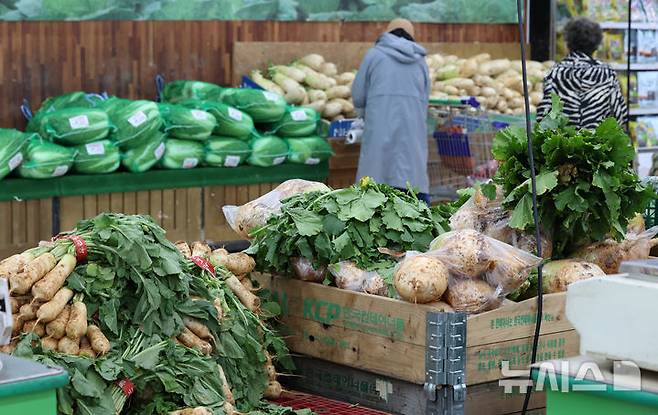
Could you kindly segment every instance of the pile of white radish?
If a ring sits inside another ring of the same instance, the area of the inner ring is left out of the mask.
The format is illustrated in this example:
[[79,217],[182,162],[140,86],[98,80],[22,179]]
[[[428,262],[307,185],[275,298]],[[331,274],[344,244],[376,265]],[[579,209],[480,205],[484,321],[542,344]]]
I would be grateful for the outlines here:
[[[88,323],[87,309],[81,294],[75,295],[73,291],[64,286],[67,278],[73,271],[76,265],[76,256],[65,253],[59,260],[49,251],[31,259],[29,254],[17,254],[0,262],[0,276],[9,279],[13,324],[12,336],[16,337],[22,333],[33,333],[40,337],[44,348],[71,355],[83,355],[91,357],[103,355],[109,352],[111,345],[107,338],[97,326]],[[16,338],[8,345],[0,348],[4,352],[11,352],[16,344]]]
[[355,71],[339,73],[337,67],[334,63],[325,61],[324,57],[318,54],[309,54],[288,65],[274,65],[270,67],[267,76],[258,70],[251,71],[250,77],[253,81],[266,90],[282,95],[288,104],[311,107],[321,114],[323,119],[334,120],[357,117],[351,98],[351,86],[355,76]]
[[[438,54],[428,55],[426,59],[433,82],[431,98],[442,99],[456,99],[463,96],[474,96],[485,110],[512,115],[523,114],[523,84],[521,72],[521,62],[507,59],[491,59],[490,54],[484,53],[465,59],[452,55],[444,55]],[[528,77],[528,88],[530,92],[530,110],[534,113],[543,96],[543,80],[549,69],[553,66],[554,62],[550,61],[543,62],[527,61]]]
[[441,300],[450,306],[441,305],[442,309],[451,309],[472,313],[476,313],[498,307],[506,294],[515,290],[527,280],[531,268],[539,264],[540,259],[519,249],[486,236],[474,230],[468,229],[443,233],[431,243],[429,252],[415,255],[408,255],[395,269],[393,283],[398,294],[403,300],[414,303],[435,304]]

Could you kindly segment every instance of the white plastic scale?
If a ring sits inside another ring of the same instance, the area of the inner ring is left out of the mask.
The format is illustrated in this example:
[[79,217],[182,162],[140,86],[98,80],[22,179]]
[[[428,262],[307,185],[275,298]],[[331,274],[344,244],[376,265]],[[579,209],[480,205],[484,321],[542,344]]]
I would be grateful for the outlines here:
[[658,259],[624,262],[620,270],[623,274],[585,280],[570,285],[567,293],[566,316],[580,335],[580,354],[598,359],[619,361],[624,360],[634,362],[639,368],[658,372],[658,279]]

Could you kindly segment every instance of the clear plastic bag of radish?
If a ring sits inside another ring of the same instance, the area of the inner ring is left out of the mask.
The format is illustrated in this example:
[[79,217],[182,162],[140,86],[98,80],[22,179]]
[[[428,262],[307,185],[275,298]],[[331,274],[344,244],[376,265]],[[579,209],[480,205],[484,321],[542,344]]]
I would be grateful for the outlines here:
[[430,251],[425,253],[407,253],[406,257],[398,264],[394,273],[394,285],[400,297],[406,301],[420,303],[431,303],[442,299],[457,311],[476,313],[496,308],[500,305],[505,296],[519,287],[527,280],[532,269],[541,263],[541,258],[490,237],[471,229],[448,232],[437,237],[430,246]]
[[329,271],[334,278],[335,283],[338,288],[357,292],[361,292],[381,296],[387,296],[388,292],[388,287],[383,277],[377,271],[367,271],[360,268],[352,261],[343,261],[336,264],[332,264],[328,266]]
[[330,189],[325,184],[301,179],[292,179],[284,182],[268,193],[241,206],[227,205],[221,208],[229,225],[236,233],[245,238],[249,238],[249,234],[254,230],[265,225],[270,217],[280,212],[281,208],[281,201],[290,197],[296,194],[315,191],[329,191]]

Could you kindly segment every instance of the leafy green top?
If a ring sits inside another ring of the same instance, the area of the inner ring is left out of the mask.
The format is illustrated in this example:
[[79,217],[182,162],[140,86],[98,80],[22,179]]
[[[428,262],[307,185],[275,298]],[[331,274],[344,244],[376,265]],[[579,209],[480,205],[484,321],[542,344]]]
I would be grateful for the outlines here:
[[[579,246],[611,236],[618,239],[622,238],[628,221],[636,213],[642,211],[653,196],[653,191],[643,187],[631,166],[635,153],[629,138],[613,118],[606,119],[594,130],[579,130],[567,125],[568,120],[562,112],[562,105],[557,97],[553,95],[553,108],[544,120],[533,128],[533,140],[539,213],[542,231],[552,233],[554,258],[564,257]],[[493,182],[504,187],[505,195],[504,205],[513,211],[509,226],[523,230],[534,229],[528,146],[525,130],[511,127],[498,132],[493,144],[493,156],[501,163]]]

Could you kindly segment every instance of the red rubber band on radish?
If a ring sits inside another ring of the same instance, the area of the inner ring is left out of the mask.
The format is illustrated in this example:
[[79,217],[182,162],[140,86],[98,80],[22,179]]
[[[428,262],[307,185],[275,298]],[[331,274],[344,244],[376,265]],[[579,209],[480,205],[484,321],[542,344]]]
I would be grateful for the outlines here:
[[76,235],[59,235],[53,238],[53,240],[64,239],[70,240],[73,244],[75,248],[75,253],[77,262],[84,262],[87,260],[88,252],[87,246],[85,241],[80,237]]
[[214,276],[216,274],[214,266],[207,260],[201,257],[197,256],[193,256],[189,259],[193,262],[199,267],[204,270],[210,273]]
[[118,381],[116,381],[117,386],[123,391],[124,395],[128,397],[131,396],[134,391],[135,386],[133,382],[130,380],[126,378]]

